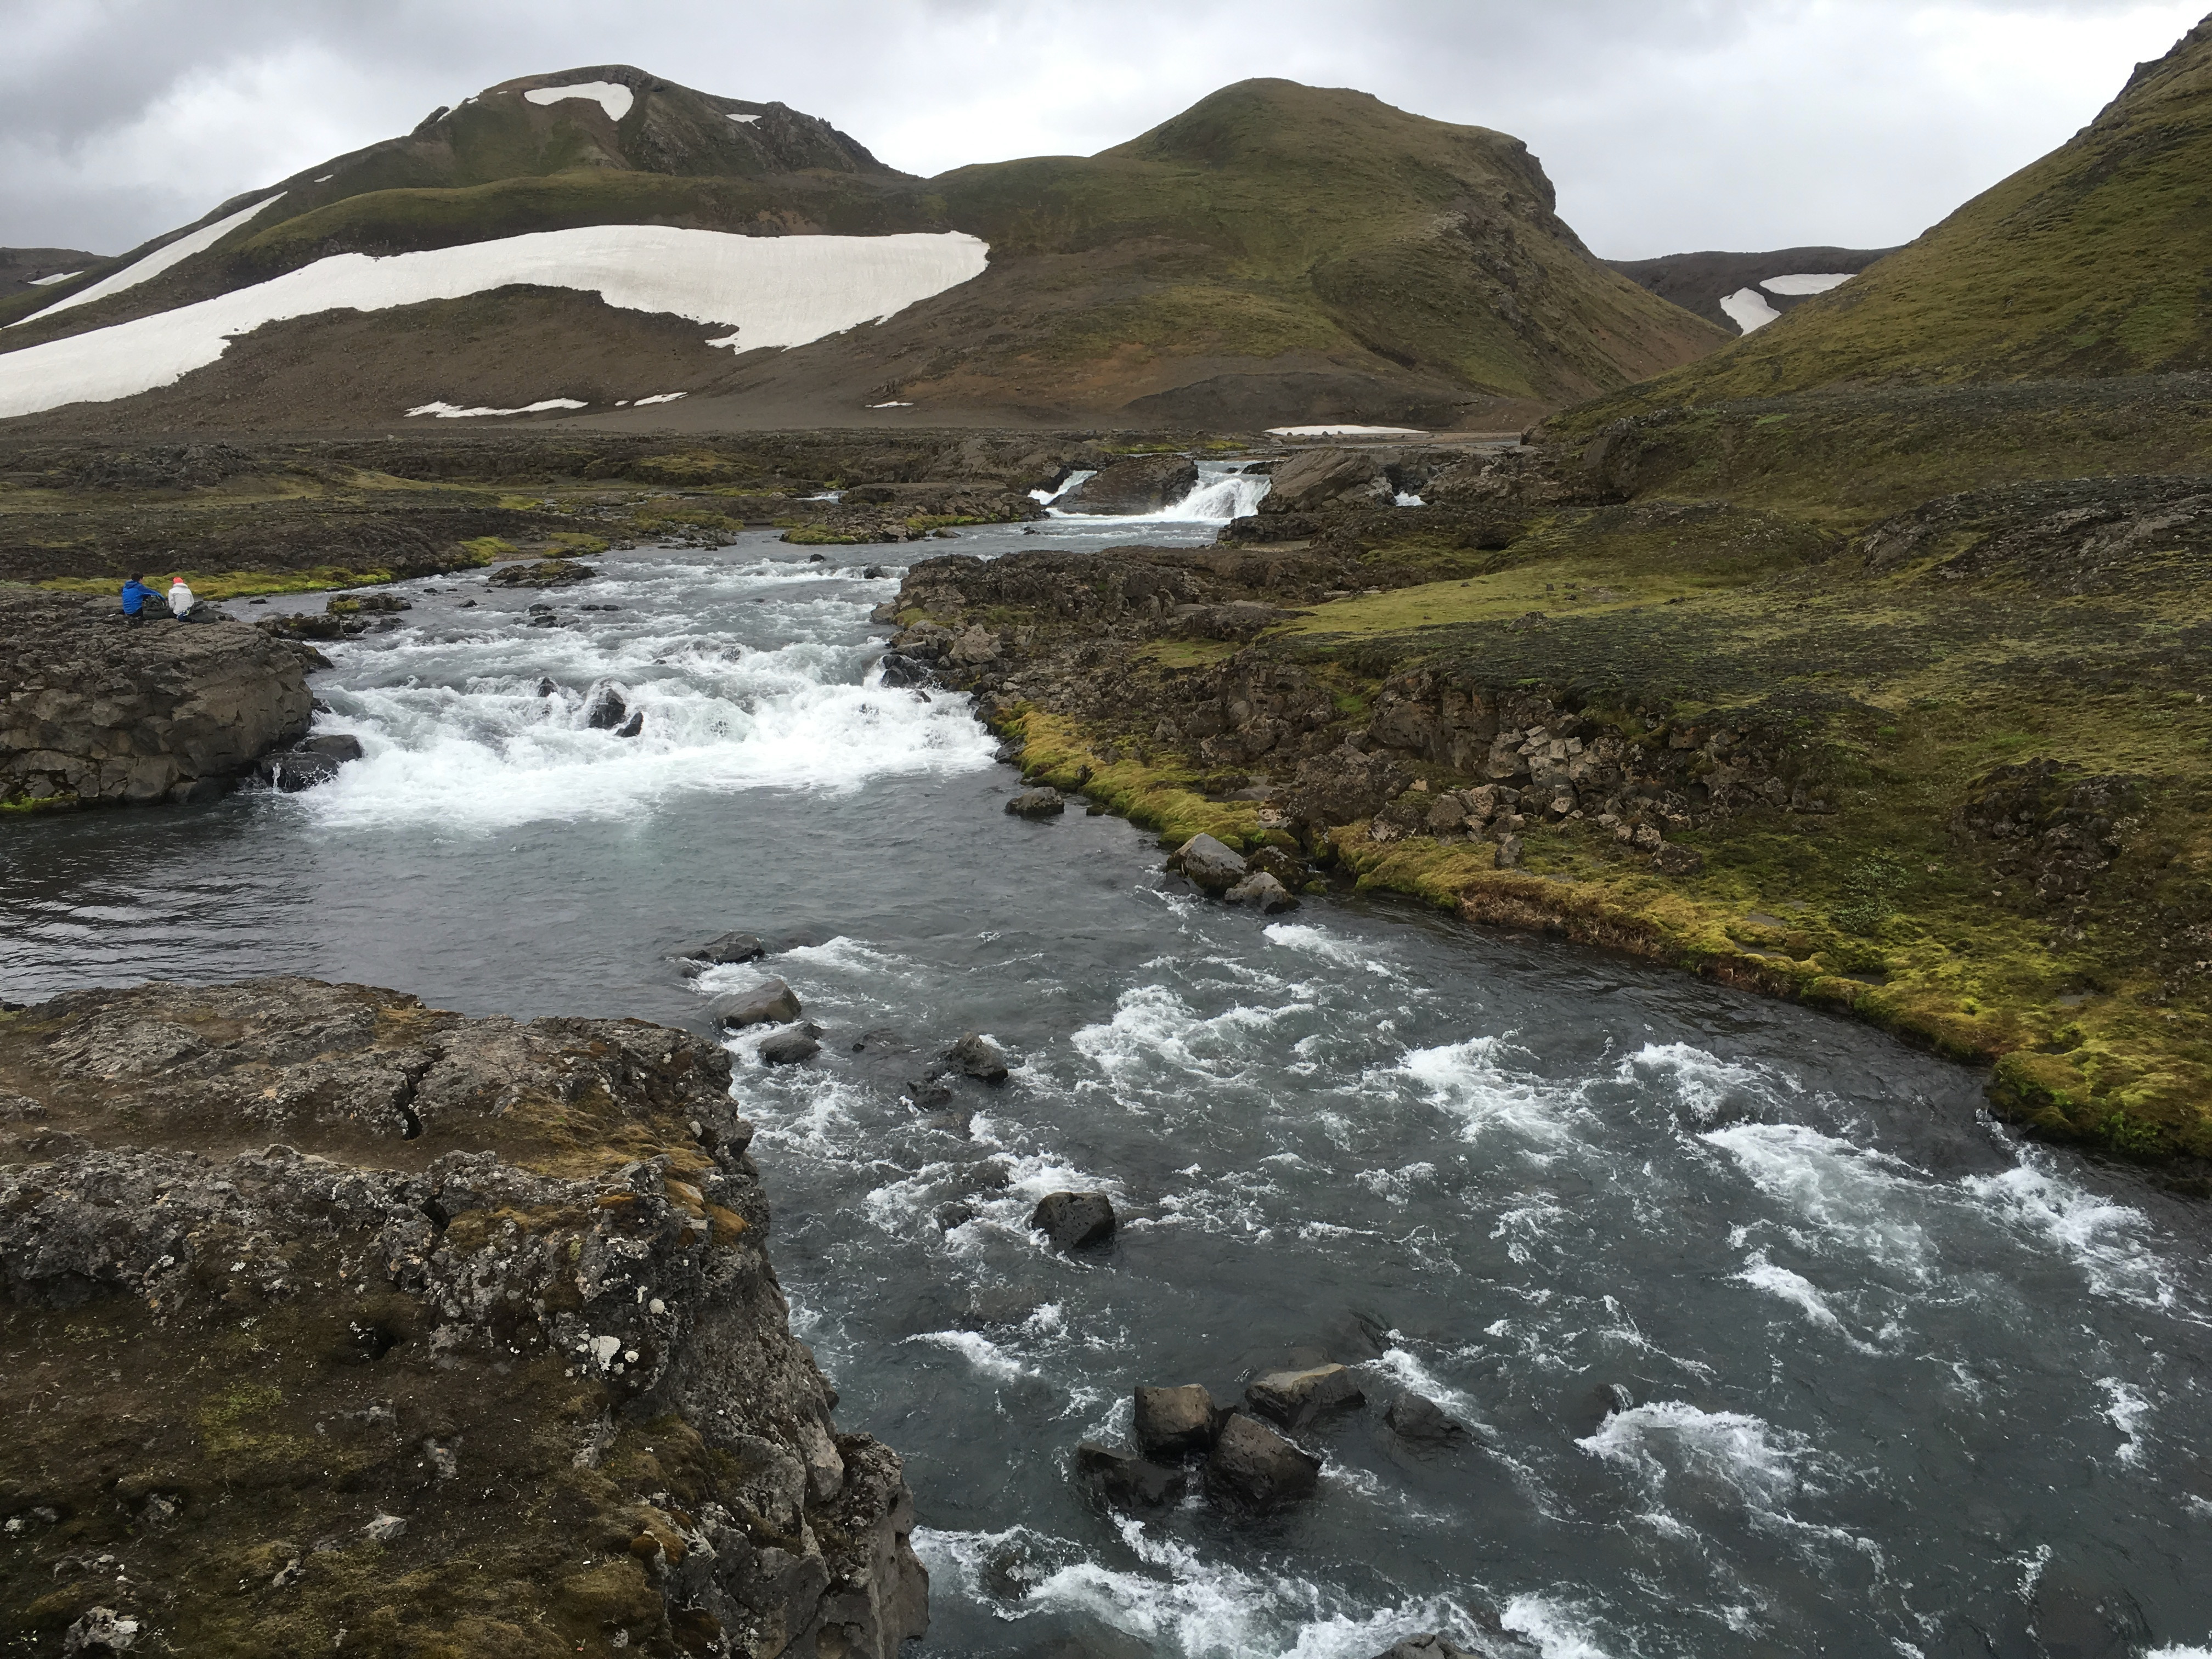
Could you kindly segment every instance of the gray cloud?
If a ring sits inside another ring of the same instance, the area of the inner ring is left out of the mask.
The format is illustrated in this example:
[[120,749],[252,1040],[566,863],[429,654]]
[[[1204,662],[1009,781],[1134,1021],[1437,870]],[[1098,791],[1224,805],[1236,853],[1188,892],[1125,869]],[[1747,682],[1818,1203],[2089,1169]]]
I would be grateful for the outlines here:
[[592,0],[0,0],[0,243],[121,249],[198,216],[218,201],[411,125],[431,108],[518,74],[625,61],[716,92],[783,101],[830,118],[894,164],[921,173],[1028,153],[1090,153],[1158,123],[1219,85],[1256,74],[1361,88],[1417,112],[1513,131],[1530,142],[1560,187],[1562,211],[1599,252],[1626,257],[1697,247],[1899,242],[2055,143],[2093,116],[2138,59],[2159,55],[2197,18],[2196,5],[2107,0],[1124,0],[1108,9],[1042,0],[820,0],[804,7],[679,0],[626,9]]

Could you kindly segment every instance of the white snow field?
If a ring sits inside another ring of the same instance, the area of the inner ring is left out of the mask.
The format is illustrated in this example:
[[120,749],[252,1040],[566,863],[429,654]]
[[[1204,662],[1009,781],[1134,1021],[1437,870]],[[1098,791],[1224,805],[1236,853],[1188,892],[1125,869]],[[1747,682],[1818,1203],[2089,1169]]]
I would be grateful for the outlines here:
[[506,416],[541,412],[556,409],[575,410],[588,407],[585,402],[568,398],[553,398],[537,402],[529,405],[508,409],[485,407],[465,408],[443,402],[433,402],[405,410],[408,417],[432,415],[440,419],[469,418],[483,416]]
[[1759,285],[1774,295],[1796,296],[1814,295],[1826,292],[1850,280],[1853,273],[1792,273],[1763,280]]
[[615,307],[675,315],[735,331],[706,343],[744,350],[796,346],[885,317],[982,273],[988,245],[964,233],[759,237],[672,227],[607,226],[539,233],[380,258],[352,252],[327,258],[269,282],[151,316],[0,355],[0,416],[28,414],[75,402],[115,400],[163,386],[221,358],[232,337],[274,321],[337,309],[372,311],[526,283],[591,291]]
[[46,286],[70,280],[82,272],[72,271],[51,275],[30,280],[30,286]]
[[641,407],[667,403],[681,399],[689,394],[682,391],[670,393],[652,395],[636,399],[634,406]]
[[620,122],[633,106],[635,94],[629,87],[605,81],[529,89],[523,94],[528,101],[542,106],[572,98],[591,99],[599,103],[611,121]]
[[728,119],[742,124],[756,124],[761,118],[758,114],[729,113]]
[[1307,425],[1268,428],[1270,434],[1283,437],[1365,436],[1426,436],[1425,429],[1396,427],[1349,425]]
[[1746,287],[1722,298],[1719,302],[1722,308],[1746,335],[1778,319],[1780,313],[1754,289]]
[[[115,272],[82,290],[61,299],[32,314],[36,317],[49,317],[61,311],[135,287],[210,246],[284,193],[280,191],[258,201],[223,219],[179,237],[119,271]],[[33,319],[26,317],[8,326],[16,326]]]

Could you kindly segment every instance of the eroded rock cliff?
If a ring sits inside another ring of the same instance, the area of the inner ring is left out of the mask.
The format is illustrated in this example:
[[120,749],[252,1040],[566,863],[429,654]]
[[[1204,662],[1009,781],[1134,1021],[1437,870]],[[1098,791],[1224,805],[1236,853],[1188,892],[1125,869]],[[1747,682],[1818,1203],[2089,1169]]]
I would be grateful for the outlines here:
[[894,1453],[832,1425],[834,1394],[796,1340],[763,1246],[769,1218],[720,1048],[636,1020],[465,1018],[388,990],[269,979],[228,986],[80,992],[0,1018],[0,1389],[10,1431],[0,1458],[0,1626],[15,1651],[550,1656],[635,1646],[647,1653],[885,1659],[926,1623],[927,1577],[907,1543],[912,1506]]
[[135,624],[124,623],[115,600],[92,600],[23,587],[0,586],[0,805],[138,805],[208,798],[268,751],[304,734],[313,703],[304,678],[311,656],[243,623],[179,624],[163,613]]

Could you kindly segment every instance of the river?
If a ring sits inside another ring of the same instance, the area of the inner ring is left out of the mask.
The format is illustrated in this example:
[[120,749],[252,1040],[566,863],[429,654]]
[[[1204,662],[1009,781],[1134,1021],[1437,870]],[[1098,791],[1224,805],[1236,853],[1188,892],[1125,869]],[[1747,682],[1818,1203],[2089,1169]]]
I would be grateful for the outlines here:
[[[2203,1212],[2126,1172],[2014,1141],[1985,1117],[1977,1076],[1844,1022],[1608,957],[1345,894],[1269,919],[1206,902],[1164,873],[1151,838],[1108,817],[1024,823],[1001,810],[1018,781],[957,696],[872,684],[886,547],[806,550],[753,532],[718,550],[644,549],[598,558],[599,580],[541,596],[455,576],[405,584],[399,627],[331,647],[321,727],[358,733],[368,753],[319,791],[9,824],[0,865],[0,994],[24,1000],[83,984],[297,973],[395,986],[467,1012],[630,1014],[706,1029],[705,999],[757,977],[754,967],[684,976],[679,952],[732,927],[758,933],[828,1036],[811,1065],[769,1070],[732,1044],[775,1218],[772,1249],[798,1325],[843,1395],[838,1417],[904,1454],[934,1588],[927,1655],[1370,1656],[1400,1636],[1494,1613],[1549,1658],[2203,1654],[2212,1628],[2212,1465],[2205,1453],[2212,1303]],[[1071,1476],[1074,1445],[1127,1432],[1133,1384],[1204,1381],[1226,1398],[1254,1371],[1325,1354],[1355,1367],[1369,1404],[1310,1433],[1326,1465],[1316,1501],[1257,1522],[1187,1504],[1132,1518],[1100,1509]],[[1215,524],[1197,512],[1137,525],[1075,520],[972,531],[928,552],[1210,539]],[[1069,1185],[1109,1190],[1124,1220],[1111,1249],[1074,1260],[1045,1251],[1023,1223],[1038,1195]],[[937,1051],[968,1030],[990,1033],[1018,1061],[1009,1083],[917,1105],[908,1085]],[[1408,1387],[1434,1398],[1471,1431],[1443,1451],[1399,1442],[1382,1408]],[[646,719],[634,739],[583,726],[586,698],[611,679]]]

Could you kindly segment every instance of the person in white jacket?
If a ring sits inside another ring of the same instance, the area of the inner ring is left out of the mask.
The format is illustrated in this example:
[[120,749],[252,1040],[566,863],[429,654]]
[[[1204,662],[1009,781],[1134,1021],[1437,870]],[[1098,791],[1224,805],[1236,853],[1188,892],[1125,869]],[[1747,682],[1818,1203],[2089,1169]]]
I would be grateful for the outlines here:
[[195,620],[191,615],[194,604],[194,596],[181,575],[173,577],[167,595],[168,602],[173,617],[179,622],[190,622]]

